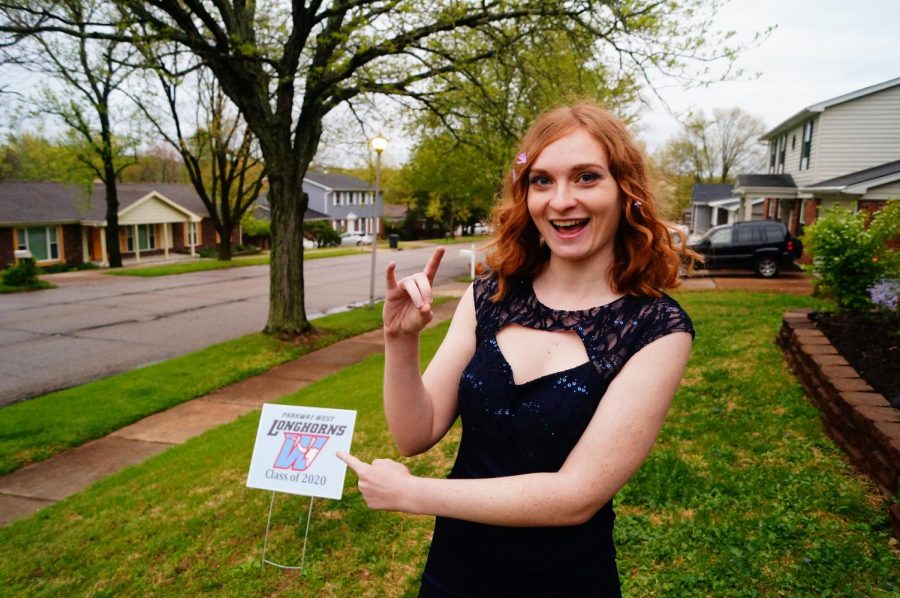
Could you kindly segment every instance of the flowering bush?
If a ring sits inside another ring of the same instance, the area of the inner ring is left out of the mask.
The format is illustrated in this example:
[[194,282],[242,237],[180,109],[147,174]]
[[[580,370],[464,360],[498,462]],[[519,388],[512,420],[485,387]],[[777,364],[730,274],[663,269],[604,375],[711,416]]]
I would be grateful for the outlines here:
[[900,281],[894,280],[883,280],[868,289],[869,295],[872,302],[877,308],[887,311],[896,311],[898,306],[898,296],[900,296]]
[[884,280],[900,278],[900,251],[891,248],[888,243],[900,235],[900,201],[889,201],[883,210],[875,214],[867,224],[868,216],[866,212],[853,213],[849,210],[837,207],[828,210],[813,224],[807,227],[802,241],[813,258],[811,269],[818,275],[817,290],[833,297],[841,310],[864,311],[870,309],[873,300],[868,290]]

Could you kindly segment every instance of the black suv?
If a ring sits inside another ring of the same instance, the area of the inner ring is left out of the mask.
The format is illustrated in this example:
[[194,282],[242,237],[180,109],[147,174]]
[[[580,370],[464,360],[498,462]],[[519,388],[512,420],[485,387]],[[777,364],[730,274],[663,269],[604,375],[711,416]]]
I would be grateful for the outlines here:
[[783,223],[772,221],[749,221],[713,227],[699,240],[689,244],[690,248],[703,256],[704,260],[702,267],[710,269],[731,268],[752,269],[760,276],[767,278],[775,277],[781,268],[802,255],[802,245],[798,239],[794,239]]

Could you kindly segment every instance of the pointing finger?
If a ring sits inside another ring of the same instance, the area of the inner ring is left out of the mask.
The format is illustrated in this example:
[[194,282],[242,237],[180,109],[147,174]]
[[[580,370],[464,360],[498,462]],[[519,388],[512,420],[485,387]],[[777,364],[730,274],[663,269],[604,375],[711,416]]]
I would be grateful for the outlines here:
[[387,267],[386,272],[386,287],[388,290],[393,289],[397,287],[396,272],[396,262],[390,262]]
[[337,451],[336,456],[355,472],[359,475],[362,470],[370,466],[368,464],[348,453],[341,451]]
[[444,247],[438,247],[434,252],[425,267],[424,273],[428,279],[429,283],[432,283],[440,264],[445,251]]

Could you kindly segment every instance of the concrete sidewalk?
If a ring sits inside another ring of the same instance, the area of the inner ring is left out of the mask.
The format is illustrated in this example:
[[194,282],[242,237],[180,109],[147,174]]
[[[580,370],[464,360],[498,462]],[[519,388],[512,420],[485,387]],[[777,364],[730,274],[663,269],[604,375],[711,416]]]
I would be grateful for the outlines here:
[[[247,413],[260,409],[262,404],[276,401],[369,356],[383,351],[383,334],[381,328],[337,343],[271,369],[263,373],[150,416],[101,438],[58,454],[47,460],[26,466],[0,479],[0,525],[28,516],[45,507],[84,489],[92,484],[129,466],[138,464],[174,445],[181,444],[213,428],[230,422]],[[445,285],[436,290],[436,294],[457,298],[436,306],[432,326],[450,318],[466,285],[460,283]]]

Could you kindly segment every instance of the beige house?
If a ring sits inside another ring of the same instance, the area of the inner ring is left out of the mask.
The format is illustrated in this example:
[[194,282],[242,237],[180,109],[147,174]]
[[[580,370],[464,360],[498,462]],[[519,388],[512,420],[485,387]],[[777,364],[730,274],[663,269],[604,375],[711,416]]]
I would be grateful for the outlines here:
[[[0,269],[16,263],[20,256],[31,256],[42,266],[64,263],[72,266],[87,262],[108,266],[108,250],[105,233],[106,221],[105,191],[103,185],[95,185],[90,191],[72,184],[26,181],[0,181]],[[168,256],[172,251],[194,255],[199,248],[214,248],[219,240],[207,210],[191,185],[177,184],[131,183],[118,185],[119,211],[119,249],[123,257],[137,261],[149,255]]]
[[764,218],[782,220],[795,235],[804,225],[816,221],[818,210],[836,203],[853,209],[878,210],[888,198],[900,198],[900,77],[891,80],[808,106],[764,134],[760,139],[768,144],[769,166],[766,174],[739,174],[733,190],[734,196],[740,199],[740,220],[750,220],[753,198],[765,198],[763,212]]

